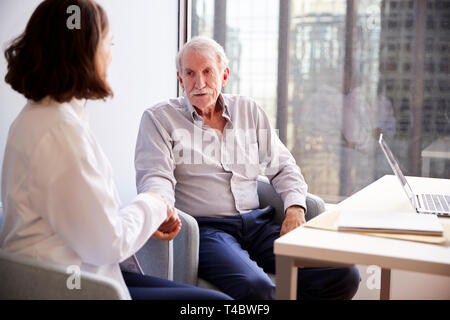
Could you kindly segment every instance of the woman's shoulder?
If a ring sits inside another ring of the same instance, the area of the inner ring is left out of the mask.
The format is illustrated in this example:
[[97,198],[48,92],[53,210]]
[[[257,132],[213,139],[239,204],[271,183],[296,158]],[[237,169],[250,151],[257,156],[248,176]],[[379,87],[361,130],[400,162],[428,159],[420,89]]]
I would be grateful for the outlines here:
[[30,154],[35,152],[37,148],[52,149],[59,152],[62,156],[64,152],[72,152],[76,153],[86,143],[88,132],[85,124],[71,108],[70,104],[66,103],[60,103],[48,100],[38,102],[29,101],[12,124],[10,129],[9,140],[22,150]]

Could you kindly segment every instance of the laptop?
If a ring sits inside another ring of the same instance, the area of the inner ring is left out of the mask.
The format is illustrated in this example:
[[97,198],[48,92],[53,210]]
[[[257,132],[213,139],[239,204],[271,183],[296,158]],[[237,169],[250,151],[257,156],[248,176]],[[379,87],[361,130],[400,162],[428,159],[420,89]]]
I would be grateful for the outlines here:
[[381,133],[378,141],[385,156],[392,169],[399,180],[411,204],[415,209],[417,213],[434,214],[440,216],[450,216],[450,194],[415,194],[403,174],[398,164],[389,147],[383,138],[383,134]]

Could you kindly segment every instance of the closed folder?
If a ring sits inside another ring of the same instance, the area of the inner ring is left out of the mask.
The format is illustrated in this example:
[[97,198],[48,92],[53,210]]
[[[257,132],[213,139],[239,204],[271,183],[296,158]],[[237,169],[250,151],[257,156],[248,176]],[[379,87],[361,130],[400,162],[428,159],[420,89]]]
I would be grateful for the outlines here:
[[360,231],[365,232],[414,234],[415,235],[443,236],[443,228],[437,216],[429,214],[421,214],[409,212],[382,212],[374,211],[370,212],[366,211],[350,211],[346,210],[341,212],[338,221],[338,231]]
[[[436,236],[424,235],[410,234],[392,233],[386,232],[382,233],[372,232],[352,231],[352,233],[356,233],[365,235],[403,240],[427,243],[434,244],[445,244],[448,240],[450,243],[450,224],[441,224],[445,233],[441,236]],[[319,229],[331,231],[338,231],[338,223],[340,212],[332,210],[324,212],[316,217],[307,222],[304,226],[306,227]]]

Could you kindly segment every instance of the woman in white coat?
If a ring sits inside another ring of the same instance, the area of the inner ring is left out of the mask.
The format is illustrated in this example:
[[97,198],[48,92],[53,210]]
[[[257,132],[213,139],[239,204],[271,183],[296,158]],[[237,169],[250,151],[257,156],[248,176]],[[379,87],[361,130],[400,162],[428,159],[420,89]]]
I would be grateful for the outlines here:
[[[2,199],[4,206],[4,221],[0,236],[0,247],[7,251],[67,266],[78,265],[82,271],[88,271],[111,278],[118,282],[133,299],[225,299],[230,298],[221,293],[138,274],[122,273],[119,264],[140,249],[152,235],[158,239],[173,239],[182,227],[174,209],[169,207],[159,195],[150,193],[139,194],[129,205],[121,207],[110,164],[89,127],[87,111],[82,103],[83,99],[104,99],[113,94],[106,80],[106,74],[111,58],[111,36],[106,15],[101,6],[90,0],[46,0],[39,5],[31,17],[23,34],[13,41],[5,53],[9,68],[5,80],[12,88],[25,96],[28,102],[10,127],[4,158],[2,174]],[[80,27],[69,28],[67,8],[74,5],[80,9]]]

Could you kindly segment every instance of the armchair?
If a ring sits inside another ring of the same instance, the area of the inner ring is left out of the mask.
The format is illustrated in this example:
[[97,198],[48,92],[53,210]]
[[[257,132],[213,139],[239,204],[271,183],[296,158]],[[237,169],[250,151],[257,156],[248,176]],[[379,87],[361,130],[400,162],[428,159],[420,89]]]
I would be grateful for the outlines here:
[[[108,278],[87,272],[81,272],[80,279],[81,288],[72,290],[67,289],[67,281],[71,274],[66,272],[66,269],[62,266],[28,257],[12,254],[0,249],[0,300],[33,299],[43,300],[46,299],[103,299],[107,300],[126,299],[127,297],[122,288],[115,281]],[[2,223],[2,208],[0,202],[0,230]]]
[[[171,241],[167,241],[149,240],[147,243],[137,254],[138,259],[145,273],[175,281],[207,288],[217,289],[210,283],[198,277],[199,232],[198,225],[195,219],[191,216],[178,210],[179,216],[182,221],[182,229],[175,239]],[[276,213],[274,218],[277,223],[281,224],[284,219],[284,206],[280,196],[277,193],[266,177],[260,176],[258,179],[258,191],[260,207],[265,207],[269,204],[275,209]],[[308,194],[306,203],[307,207],[306,219],[307,221],[321,213],[325,210],[324,200],[312,194]],[[275,279],[274,275],[269,275],[274,282]]]
[[81,272],[80,279],[81,288],[70,290],[67,287],[67,281],[71,274],[66,272],[65,268],[62,266],[10,253],[0,250],[0,300],[6,299],[9,300],[26,300],[30,299],[37,300],[58,300],[62,299],[79,300],[95,300],[99,299],[104,300],[128,299],[119,284],[109,278],[86,272]]

